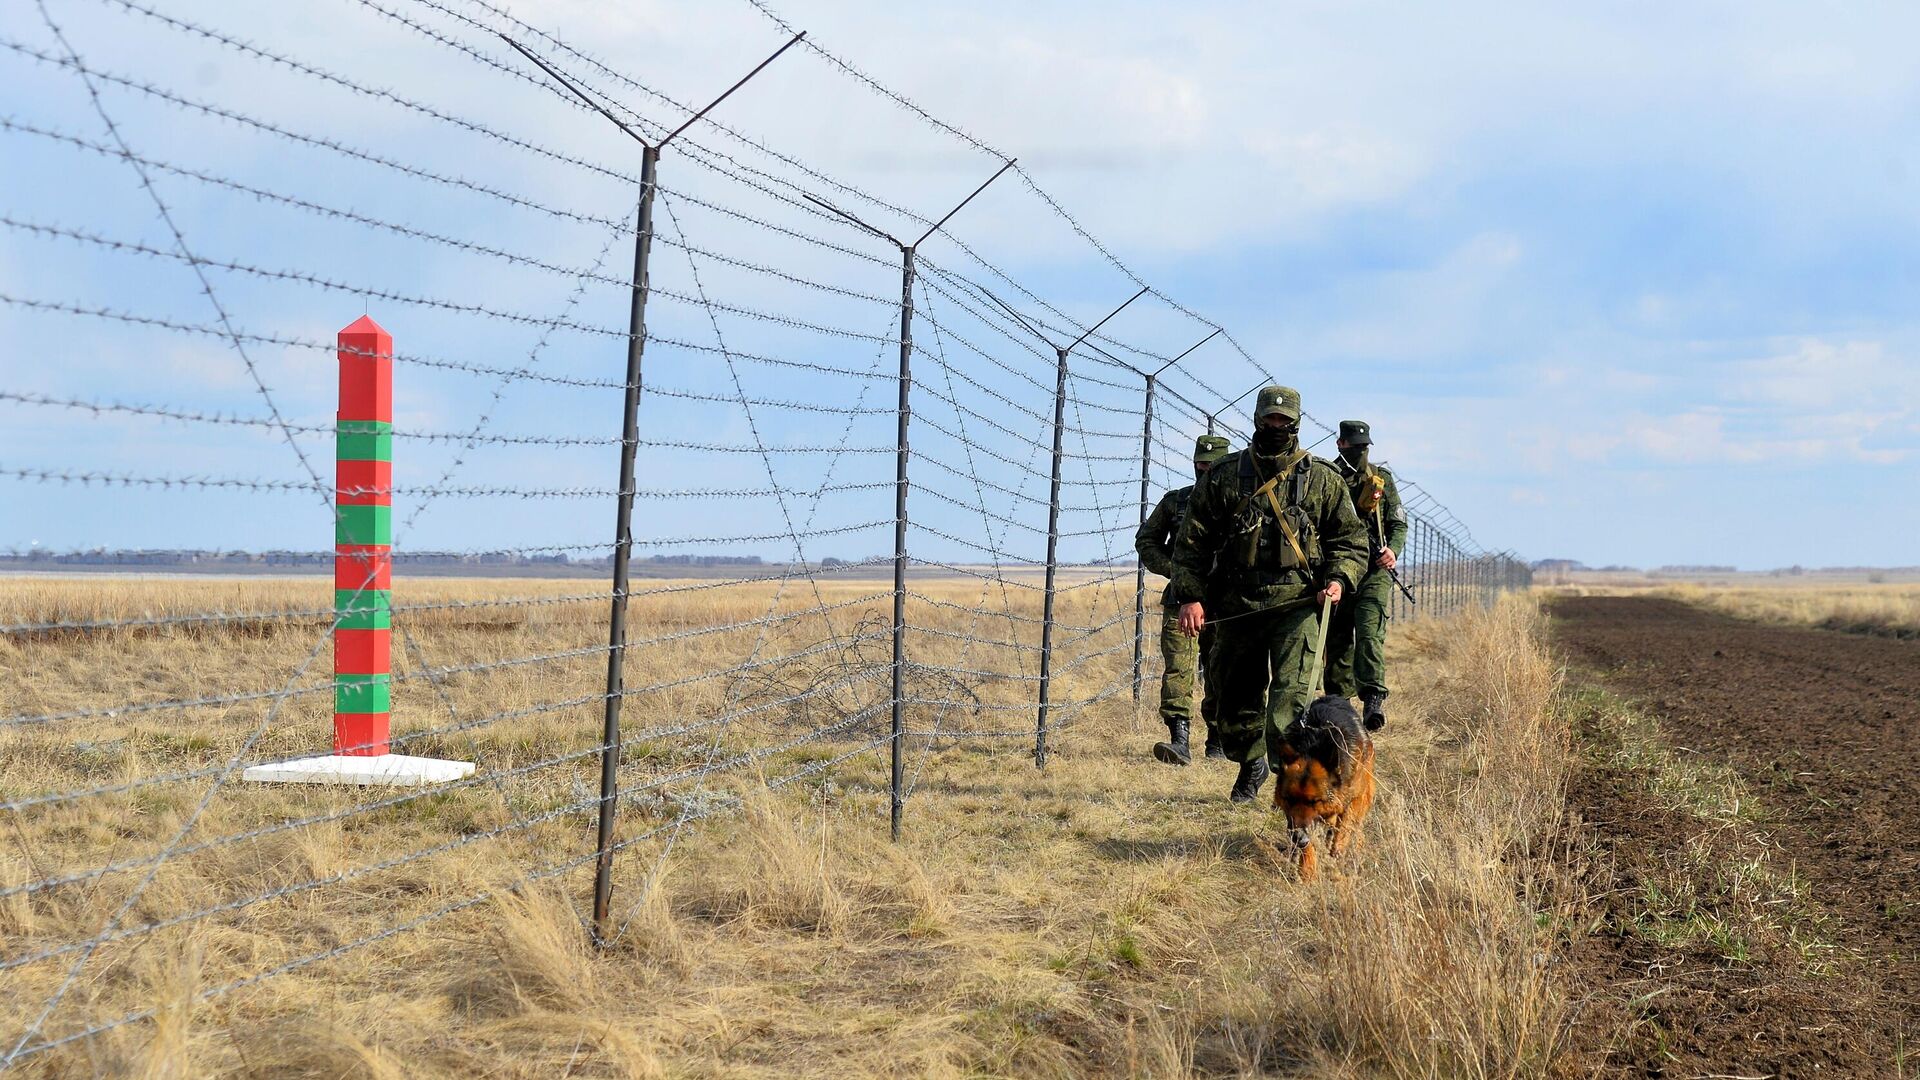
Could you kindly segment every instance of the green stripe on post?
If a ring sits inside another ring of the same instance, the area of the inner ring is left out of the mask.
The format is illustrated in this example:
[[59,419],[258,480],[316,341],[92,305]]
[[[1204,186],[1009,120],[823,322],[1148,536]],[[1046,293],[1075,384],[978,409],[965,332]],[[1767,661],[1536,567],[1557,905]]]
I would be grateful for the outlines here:
[[392,423],[373,421],[338,421],[336,436],[336,460],[359,460],[392,461]]
[[364,714],[390,712],[390,674],[371,675],[335,674],[335,713]]
[[383,505],[342,505],[336,507],[336,545],[391,546],[392,507]]
[[347,590],[335,589],[335,612],[339,620],[337,629],[391,629],[391,593],[387,590],[366,589],[362,590]]

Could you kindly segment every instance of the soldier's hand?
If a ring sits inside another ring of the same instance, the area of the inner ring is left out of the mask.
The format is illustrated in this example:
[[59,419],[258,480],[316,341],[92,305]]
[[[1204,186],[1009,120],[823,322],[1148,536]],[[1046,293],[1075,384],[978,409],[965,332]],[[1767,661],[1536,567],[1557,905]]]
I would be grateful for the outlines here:
[[1179,613],[1179,629],[1186,636],[1193,637],[1197,636],[1205,625],[1205,617],[1203,605],[1197,602],[1182,604]]
[[1330,602],[1337,604],[1341,599],[1343,592],[1343,584],[1336,579],[1328,583],[1319,593],[1316,598],[1319,603],[1323,604]]
[[1375,565],[1381,568],[1390,570],[1395,568],[1397,564],[1397,559],[1394,551],[1390,548],[1383,547],[1380,553],[1375,560]]

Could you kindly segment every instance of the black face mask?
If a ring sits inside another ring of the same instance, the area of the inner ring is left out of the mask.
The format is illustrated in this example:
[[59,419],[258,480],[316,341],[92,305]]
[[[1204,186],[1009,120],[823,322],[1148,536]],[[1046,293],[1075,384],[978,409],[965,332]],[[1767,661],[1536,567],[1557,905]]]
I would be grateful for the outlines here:
[[1261,426],[1255,430],[1252,442],[1255,452],[1263,456],[1276,456],[1290,450],[1297,439],[1298,427],[1275,427]]
[[1366,468],[1368,454],[1368,447],[1364,445],[1347,447],[1340,450],[1340,456],[1353,468],[1358,470]]

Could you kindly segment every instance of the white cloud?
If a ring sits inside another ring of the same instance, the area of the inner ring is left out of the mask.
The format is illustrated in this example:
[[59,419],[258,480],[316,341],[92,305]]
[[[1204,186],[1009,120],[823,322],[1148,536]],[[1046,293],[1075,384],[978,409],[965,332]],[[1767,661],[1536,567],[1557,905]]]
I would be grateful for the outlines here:
[[[1916,12],[1818,12],[1778,1],[1723,8],[1496,6],[1414,9],[1383,3],[1109,5],[1093,18],[1083,6],[988,2],[952,7],[777,0],[776,7],[820,42],[1021,160],[1122,257],[1237,334],[1276,370],[1299,369],[1315,412],[1375,417],[1397,465],[1438,490],[1485,482],[1474,527],[1490,538],[1545,505],[1570,514],[1629,473],[1667,484],[1672,467],[1900,466],[1920,459],[1920,366],[1905,311],[1846,310],[1851,286],[1882,287],[1912,255],[1898,226],[1920,218],[1900,169],[1916,140],[1911,108],[1920,76],[1907,57]],[[116,9],[75,8],[76,38],[91,58],[254,113],[593,214],[630,214],[630,186],[556,165],[196,42],[155,49],[156,27]],[[602,124],[362,9],[181,1],[174,10],[593,161],[630,171],[635,151]],[[782,59],[716,114],[775,147],[909,207],[940,210],[989,173],[992,164],[800,51]],[[599,246],[471,195],[409,180],[113,94],[135,148],[358,210],[583,265]],[[516,9],[674,96],[701,104],[779,44],[781,35],[743,3],[539,1]],[[331,223],[288,234],[221,229],[223,204],[177,178],[161,181],[197,249],[510,309],[556,311],[557,294],[431,251],[415,264],[313,242]],[[1003,180],[955,225],[959,235],[1053,297],[1106,296],[1116,275],[1015,183]],[[170,380],[180,405],[259,406],[232,350],[203,341],[73,372],[75,384],[131,372]],[[31,215],[163,242],[166,237],[121,164],[92,162],[120,202],[76,198],[54,184],[7,194]],[[104,299],[208,323],[204,299],[101,278],[71,289],[8,249],[0,273],[11,289]],[[261,371],[293,414],[326,416],[332,363],[325,353],[260,350]],[[459,338],[410,309],[402,349],[495,362],[521,363],[532,331]],[[437,375],[402,391],[412,424],[460,427],[478,405]],[[329,340],[335,295],[298,312],[232,300],[241,325]],[[667,187],[741,201],[757,197],[671,154],[661,168]],[[83,97],[51,75],[60,96],[20,95],[61,127],[97,137]],[[778,253],[781,267],[884,293],[887,272]],[[764,234],[693,220],[689,238],[730,252],[764,254]],[[612,347],[572,341],[542,363],[604,373]],[[754,305],[772,289],[709,269],[715,298]],[[649,357],[670,382],[696,380],[698,366]],[[1734,215],[1742,253],[1701,222]],[[618,322],[624,314],[594,295],[586,321]],[[749,438],[737,421],[713,424],[714,437]],[[1848,263],[1863,236],[1888,247]],[[1416,392],[1364,363],[1423,380]],[[656,279],[686,270],[670,253]],[[688,136],[738,149],[704,128]]]
[[1895,409],[1920,397],[1920,366],[1910,359],[1892,357],[1882,342],[1854,340],[1833,342],[1808,337],[1788,343],[1789,350],[1759,359],[1740,362],[1732,366],[1731,398],[1796,413],[1847,406],[1858,407],[1880,402]]

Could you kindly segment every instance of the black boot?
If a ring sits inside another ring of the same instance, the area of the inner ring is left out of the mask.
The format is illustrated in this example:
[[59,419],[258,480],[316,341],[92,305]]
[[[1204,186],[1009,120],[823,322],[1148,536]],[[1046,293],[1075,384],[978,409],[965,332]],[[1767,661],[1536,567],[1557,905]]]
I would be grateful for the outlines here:
[[1185,766],[1190,763],[1189,737],[1190,723],[1185,719],[1168,720],[1169,740],[1154,744],[1153,754],[1157,761],[1171,765]]
[[1380,730],[1386,723],[1387,719],[1384,709],[1385,693],[1372,693],[1363,696],[1363,722],[1367,731],[1372,732]]
[[1230,793],[1230,798],[1233,803],[1242,804],[1254,802],[1262,785],[1269,775],[1270,771],[1265,758],[1261,757],[1248,762],[1241,763],[1237,779]]

